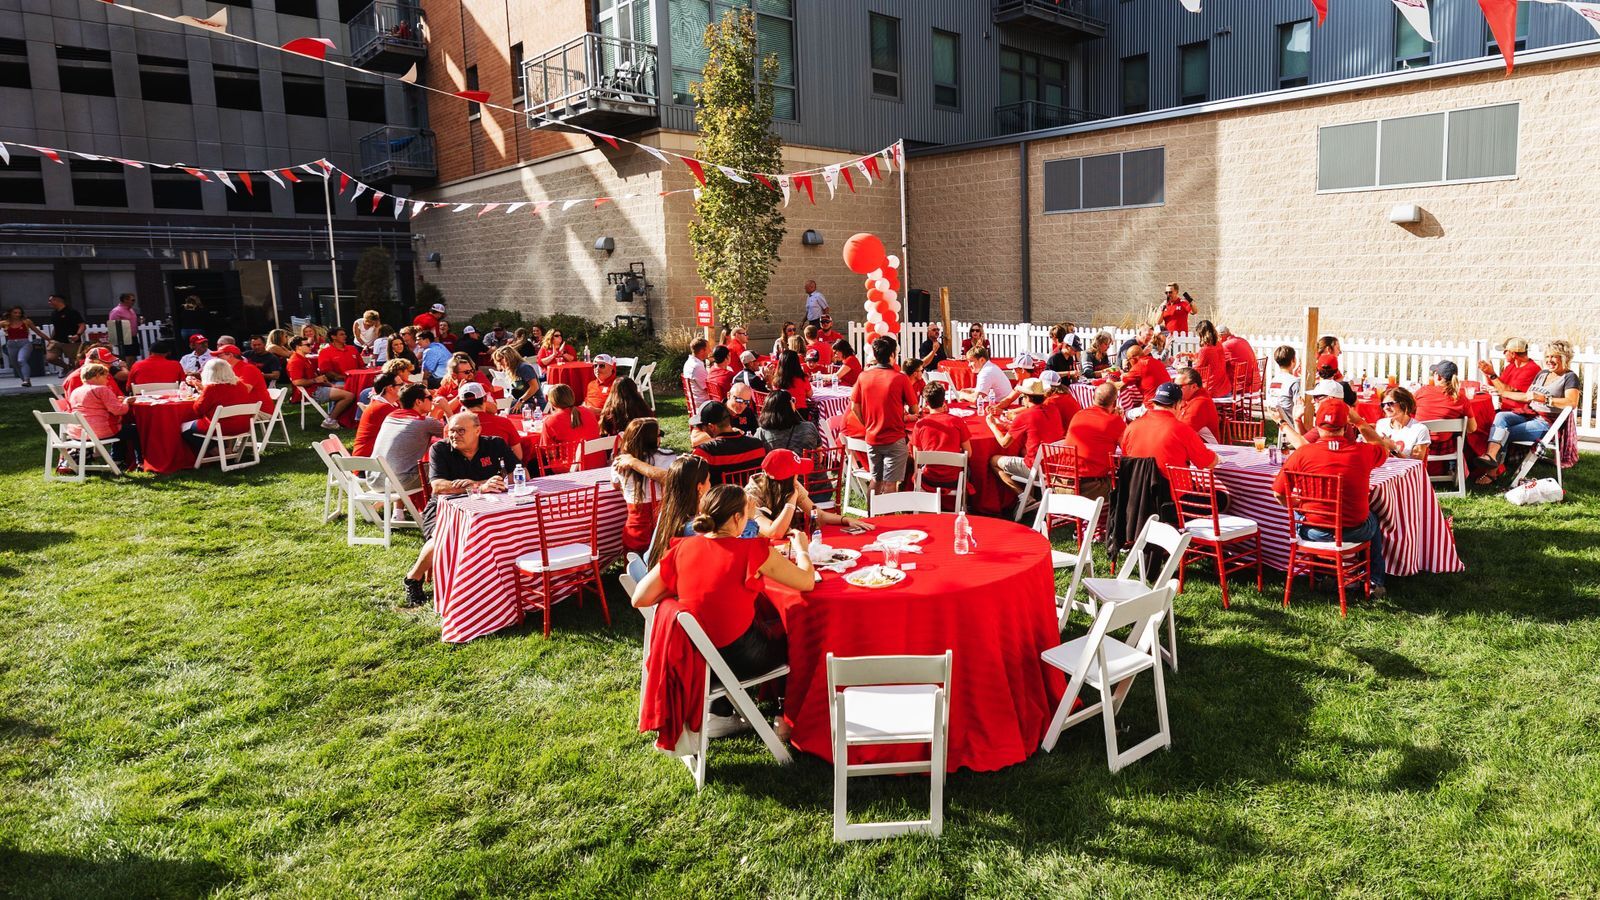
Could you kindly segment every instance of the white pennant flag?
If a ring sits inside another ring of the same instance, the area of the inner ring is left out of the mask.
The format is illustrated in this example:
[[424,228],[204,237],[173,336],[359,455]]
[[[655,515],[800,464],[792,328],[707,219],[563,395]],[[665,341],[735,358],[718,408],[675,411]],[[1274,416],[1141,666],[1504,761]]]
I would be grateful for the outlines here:
[[137,169],[141,169],[145,168],[144,164],[134,160],[112,157],[113,160],[125,166]]
[[567,211],[576,206],[586,202],[586,201],[579,199],[571,199],[573,200],[568,200],[563,203],[561,209],[563,212]]
[[1393,4],[1397,7],[1408,23],[1426,42],[1433,43],[1434,39],[1431,27],[1431,17],[1425,0],[1393,0]]
[[280,188],[285,187],[285,183],[277,173],[272,170],[265,170],[260,174],[264,174]]
[[879,153],[881,165],[881,170],[885,175],[893,173],[895,170],[893,163],[892,152],[887,149]]
[[791,195],[791,180],[789,176],[785,175],[781,175],[777,178],[784,200],[784,204],[786,208],[789,203]]
[[840,167],[837,165],[824,166],[823,173],[824,179],[829,191],[830,200],[834,197],[837,183],[839,179],[839,173]]
[[415,84],[418,76],[418,66],[414,63],[408,71],[404,75],[400,76],[400,81],[410,84]]
[[328,172],[320,167],[313,167],[312,164],[301,164],[298,168],[310,174],[328,179]]
[[396,220],[400,219],[406,209],[407,201],[401,198],[395,197],[394,202],[393,216]]
[[737,183],[744,184],[749,184],[750,182],[741,176],[734,170],[728,166],[716,165],[717,170],[729,179]]
[[459,203],[452,211],[456,213],[465,211],[473,205],[472,203]]
[[659,150],[651,146],[643,144],[635,144],[640,148],[655,158],[664,165],[668,163],[666,156]]
[[363,183],[356,182],[356,187],[351,197],[352,201],[361,196],[369,187]]
[[75,151],[67,151],[85,160],[92,161],[107,161],[106,157]]
[[183,15],[177,16],[172,20],[180,23],[194,26],[213,31],[226,33],[228,26],[228,9],[222,8],[208,18],[202,19],[193,16]]
[[1600,3],[1590,2],[1575,2],[1568,0],[1565,5],[1584,18],[1586,22],[1600,35]]
[[693,199],[695,202],[699,202],[701,198],[702,194],[702,189],[697,187],[692,190]]
[[874,180],[870,171],[863,161],[859,160],[854,163],[854,166],[866,180],[869,186],[873,184]]
[[1180,0],[1185,9],[1191,13],[1201,13],[1201,0]]
[[527,201],[520,201],[518,202],[514,202],[508,205],[506,211],[508,215],[517,211],[528,203]]
[[213,170],[213,174],[232,192],[237,192],[237,189],[229,176],[228,172],[221,170]]
[[10,160],[10,154],[8,149],[4,143],[0,141],[0,160],[9,166]]
[[412,207],[411,218],[417,217],[420,213],[426,209],[427,205],[424,201],[414,201]]

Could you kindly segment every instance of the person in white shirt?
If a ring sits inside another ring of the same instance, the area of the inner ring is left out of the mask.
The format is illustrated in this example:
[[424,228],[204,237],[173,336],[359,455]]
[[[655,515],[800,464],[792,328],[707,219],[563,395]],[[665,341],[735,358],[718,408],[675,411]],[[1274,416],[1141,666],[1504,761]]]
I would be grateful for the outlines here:
[[1413,418],[1416,411],[1414,395],[1405,387],[1394,387],[1383,391],[1381,406],[1386,417],[1375,423],[1375,429],[1392,455],[1407,458],[1424,459],[1430,446],[1430,433],[1426,425]]
[[705,361],[710,351],[709,342],[704,338],[696,338],[691,345],[689,357],[685,361],[682,371],[682,376],[689,385],[689,394],[686,398],[689,410],[697,409],[699,404],[710,398],[707,389],[709,372]]
[[1302,380],[1298,372],[1297,356],[1293,346],[1281,345],[1274,350],[1273,359],[1279,370],[1269,380],[1265,394],[1265,404],[1268,409],[1277,409],[1285,417],[1292,417],[1295,406],[1295,399],[1301,391]]
[[806,300],[805,318],[808,324],[819,325],[822,318],[831,312],[824,296],[818,289],[815,280],[807,280],[804,285],[804,289],[807,295]]
[[180,363],[185,373],[198,376],[205,364],[211,360],[213,356],[208,346],[208,339],[202,334],[190,335],[189,342],[192,351],[181,358]]
[[1003,370],[991,361],[987,347],[975,345],[967,354],[968,366],[975,376],[975,388],[960,392],[965,400],[975,401],[980,395],[992,398],[997,401],[1011,393],[1013,386]]

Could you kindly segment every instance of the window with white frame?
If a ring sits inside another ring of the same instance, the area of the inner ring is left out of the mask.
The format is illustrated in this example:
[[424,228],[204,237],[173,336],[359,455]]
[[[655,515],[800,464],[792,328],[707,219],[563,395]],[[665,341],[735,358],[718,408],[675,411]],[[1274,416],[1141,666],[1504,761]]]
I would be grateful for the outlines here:
[[1164,148],[1158,147],[1108,154],[1046,161],[1043,166],[1045,213],[1057,213],[1157,206],[1164,204]]
[[1520,104],[1514,103],[1322,127],[1319,131],[1318,192],[1382,189],[1512,177],[1516,176]]

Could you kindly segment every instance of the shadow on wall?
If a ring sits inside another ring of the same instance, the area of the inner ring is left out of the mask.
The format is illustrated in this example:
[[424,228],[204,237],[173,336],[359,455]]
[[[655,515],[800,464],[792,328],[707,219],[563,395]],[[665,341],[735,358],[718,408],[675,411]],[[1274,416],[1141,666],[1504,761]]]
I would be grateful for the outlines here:
[[1442,224],[1430,210],[1422,209],[1422,221],[1415,223],[1404,223],[1399,226],[1411,235],[1421,238],[1438,238],[1444,236],[1445,230]]

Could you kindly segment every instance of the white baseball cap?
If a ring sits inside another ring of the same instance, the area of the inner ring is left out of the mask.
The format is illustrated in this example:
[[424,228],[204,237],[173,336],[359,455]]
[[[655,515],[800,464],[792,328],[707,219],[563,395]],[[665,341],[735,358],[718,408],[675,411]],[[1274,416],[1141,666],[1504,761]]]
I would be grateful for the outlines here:
[[483,398],[487,396],[486,390],[480,382],[473,381],[465,384],[458,390],[458,397],[464,400],[471,398]]
[[1331,379],[1323,379],[1305,393],[1309,397],[1329,397],[1343,399],[1345,395],[1343,385],[1338,381]]
[[1061,374],[1055,370],[1047,369],[1039,374],[1038,379],[1048,388],[1054,388],[1060,385],[1061,381]]
[[435,303],[430,308],[432,312],[442,314],[446,312],[445,306],[441,303]]
[[1016,355],[1011,364],[1011,368],[1018,369],[1024,368],[1031,369],[1037,364],[1032,355],[1025,351]]
[[601,353],[593,357],[592,361],[594,365],[615,365],[615,358],[608,354]]
[[472,325],[468,325],[463,328],[462,333],[465,334],[476,334],[477,332],[476,328]]

